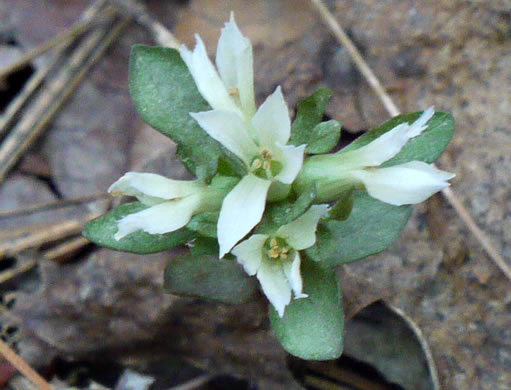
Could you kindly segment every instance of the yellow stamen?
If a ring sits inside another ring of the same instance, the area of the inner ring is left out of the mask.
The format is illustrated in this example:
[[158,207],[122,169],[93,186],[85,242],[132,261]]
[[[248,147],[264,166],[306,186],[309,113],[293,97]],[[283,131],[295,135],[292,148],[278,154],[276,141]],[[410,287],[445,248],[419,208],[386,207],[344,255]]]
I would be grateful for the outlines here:
[[275,259],[279,258],[281,253],[280,248],[276,247],[272,247],[269,252],[269,257]]
[[256,159],[252,162],[251,166],[252,164],[252,169],[259,169],[263,164],[261,160],[260,159]]
[[263,149],[262,154],[264,160],[271,160],[273,158],[273,154],[267,149]]

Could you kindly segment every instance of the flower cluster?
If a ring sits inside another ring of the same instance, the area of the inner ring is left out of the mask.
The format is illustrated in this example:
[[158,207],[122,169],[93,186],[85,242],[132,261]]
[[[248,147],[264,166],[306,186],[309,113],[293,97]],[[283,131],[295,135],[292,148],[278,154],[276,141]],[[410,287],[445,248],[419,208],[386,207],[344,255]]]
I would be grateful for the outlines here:
[[[211,107],[210,111],[190,112],[191,116],[207,134],[241,160],[245,174],[237,178],[217,176],[210,182],[173,180],[154,174],[129,172],[109,188],[110,193],[134,196],[148,208],[119,219],[115,239],[120,240],[136,231],[158,234],[173,232],[186,226],[195,215],[207,212],[218,212],[217,233],[220,259],[231,252],[249,275],[256,275],[265,294],[281,318],[292,298],[305,298],[300,270],[301,252],[316,243],[316,229],[322,218],[329,218],[329,203],[339,198],[347,189],[356,188],[366,189],[371,197],[393,205],[412,204],[420,202],[449,185],[447,181],[453,176],[421,161],[381,167],[399,153],[409,140],[421,134],[434,114],[433,108],[427,109],[413,124],[403,123],[363,146],[357,149],[305,158],[306,145],[290,145],[291,119],[280,86],[257,108],[254,91],[253,54],[250,41],[242,35],[231,14],[231,19],[222,30],[216,53],[216,68],[209,58],[201,38],[196,36],[197,43],[193,51],[182,45],[180,54],[200,93]],[[258,232],[258,226],[264,215],[268,202],[286,199],[291,192],[297,196],[313,185],[317,188],[316,202],[293,221]]]

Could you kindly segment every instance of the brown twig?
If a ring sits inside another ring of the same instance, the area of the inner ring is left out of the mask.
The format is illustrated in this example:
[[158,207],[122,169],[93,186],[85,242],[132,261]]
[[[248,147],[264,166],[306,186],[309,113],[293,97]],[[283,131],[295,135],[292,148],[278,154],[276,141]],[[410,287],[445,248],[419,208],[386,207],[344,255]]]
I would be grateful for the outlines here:
[[45,229],[50,225],[47,224],[32,224],[32,225],[14,228],[9,228],[4,230],[0,230],[0,240],[10,239],[15,238],[21,236],[25,236],[32,233]]
[[7,243],[0,244],[0,259],[10,256],[14,256],[24,250],[31,248],[36,248],[44,244],[55,241],[80,233],[87,222],[97,217],[102,214],[94,214],[84,219],[73,219],[49,225],[47,229],[41,230],[27,236],[12,241]]
[[35,212],[39,212],[51,210],[59,208],[63,208],[67,207],[100,200],[101,199],[110,197],[109,193],[100,193],[81,197],[64,199],[53,202],[41,204],[32,205],[21,209],[9,210],[0,212],[0,219],[5,218],[17,217],[34,213]]
[[92,66],[96,63],[116,37],[128,21],[124,20],[118,23],[114,29],[110,31],[107,37],[103,40],[107,27],[99,28],[90,33],[81,43],[72,55],[68,63],[59,73],[45,93],[40,95],[33,105],[30,111],[15,127],[0,147],[0,182],[4,179],[8,172],[46,127],[63,104],[83,79]]
[[345,32],[332,14],[321,0],[311,0],[311,2],[321,15],[323,21],[329,28],[340,44],[345,46],[358,68],[383,104],[391,116],[399,115],[399,110],[385,90],[376,76],[365,60],[360,52]]
[[377,382],[357,372],[338,365],[334,360],[330,362],[311,362],[308,364],[309,374],[305,376],[304,380],[305,384],[321,390],[345,390],[349,389],[364,390],[390,390],[391,386]]
[[55,260],[60,263],[64,263],[70,256],[76,253],[80,250],[91,242],[84,237],[79,236],[67,242],[61,244],[49,250],[44,253],[43,258],[49,260]]
[[38,46],[30,50],[15,61],[15,62],[4,68],[0,69],[0,81],[7,77],[12,73],[19,70],[25,66],[35,58],[57,46],[70,43],[88,29],[93,24],[97,22],[96,18],[87,17],[89,18],[82,19],[70,28],[63,31],[54,37]]
[[[338,40],[340,44],[344,45],[352,57],[355,63],[363,75],[390,115],[393,116],[399,115],[400,111],[384,89],[376,76],[351,40],[344,31],[335,18],[321,0],[310,0],[312,4],[318,11],[323,21],[333,34]],[[494,247],[488,237],[478,226],[469,213],[450,188],[447,188],[442,191],[443,196],[454,208],[459,216],[484,249],[490,258],[505,275],[511,281],[511,269],[507,264],[503,258]]]
[[511,280],[511,269],[498,251],[493,246],[489,238],[478,226],[457,197],[455,195],[450,188],[443,189],[443,194],[454,208],[460,217],[464,222],[468,228],[476,237],[487,253],[493,261],[509,280]]
[[137,21],[137,22],[151,31],[156,42],[160,45],[176,49],[179,49],[181,44],[173,34],[163,25],[152,17],[144,5],[138,1],[132,0],[108,0],[113,4],[122,12],[128,15]]
[[20,372],[33,383],[41,390],[53,390],[53,387],[42,377],[33,369],[13,350],[4,342],[0,338],[0,353]]
[[[53,56],[49,62],[36,71],[36,72],[15,99],[10,104],[0,119],[0,137],[6,132],[20,111],[33,94],[41,85],[60,58],[63,52],[69,47],[72,42],[72,38],[67,41],[58,44]],[[80,19],[83,22],[89,22],[93,20],[97,17],[106,1],[107,0],[96,0],[92,5],[85,10]]]
[[[45,252],[43,256],[43,260],[54,260],[63,263],[72,255],[90,243],[86,238],[80,236],[61,244]],[[31,270],[39,263],[39,259],[32,258],[13,268],[0,272],[0,286],[18,276]]]
[[170,388],[167,390],[193,390],[198,388],[203,385],[205,385],[208,381],[212,379],[213,376],[210,374],[204,374],[186,382]]
[[31,259],[19,265],[12,269],[5,270],[0,273],[0,285],[1,285],[14,278],[19,275],[29,271],[35,267],[38,262],[37,260],[33,259]]

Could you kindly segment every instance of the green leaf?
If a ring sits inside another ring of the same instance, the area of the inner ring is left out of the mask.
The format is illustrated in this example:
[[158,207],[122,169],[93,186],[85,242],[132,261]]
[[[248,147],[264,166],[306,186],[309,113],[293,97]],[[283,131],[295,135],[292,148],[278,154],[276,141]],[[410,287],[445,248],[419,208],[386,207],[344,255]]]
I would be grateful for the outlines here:
[[134,202],[121,205],[105,215],[95,219],[87,224],[83,232],[83,234],[86,238],[100,246],[120,251],[129,252],[140,254],[146,254],[164,251],[186,243],[194,238],[197,234],[184,228],[176,231],[164,234],[151,234],[141,231],[135,232],[119,240],[115,240],[114,236],[117,232],[118,228],[117,223],[123,217],[143,210],[148,207],[139,202]]
[[275,333],[285,349],[291,354],[303,359],[312,360],[325,360],[336,359],[341,355],[343,348],[344,316],[342,304],[342,298],[340,286],[334,269],[324,269],[316,263],[309,261],[305,258],[302,264],[302,274],[304,282],[304,291],[309,297],[292,301],[286,308],[284,315],[281,319],[272,305],[270,309],[270,320]]
[[346,263],[378,253],[389,247],[405,227],[412,213],[413,208],[409,205],[401,206],[394,206],[377,200],[371,197],[364,191],[355,191],[353,208],[347,220],[341,221],[329,221],[318,226],[316,245],[305,251],[313,260],[322,262],[324,266],[334,266]]
[[217,224],[219,216],[219,212],[206,212],[197,215],[193,217],[187,225],[187,229],[194,231],[206,237],[217,238]]
[[243,163],[207,134],[188,113],[210,110],[211,108],[200,94],[192,77],[177,50],[163,47],[152,47],[141,45],[135,45],[132,50],[130,60],[130,73],[129,80],[130,92],[137,110],[144,120],[154,128],[175,141],[178,146],[177,154],[191,172],[201,179],[213,176],[217,170],[218,160],[221,156],[225,156],[232,169],[242,175],[245,171]]
[[343,221],[347,219],[351,213],[353,208],[354,200],[354,195],[353,197],[354,190],[352,189],[345,192],[341,197],[334,205],[331,209],[329,213],[329,218],[335,220],[339,221]]
[[331,151],[338,143],[340,138],[341,130],[341,122],[334,120],[328,121],[317,124],[312,130],[311,139],[312,140],[307,146],[304,153],[311,154],[318,154],[327,153]]
[[193,256],[212,255],[218,256],[219,252],[219,246],[216,238],[202,237],[198,237],[188,244],[190,252]]
[[316,187],[313,185],[307,190],[301,193],[299,197],[294,202],[286,201],[271,204],[267,209],[267,217],[275,224],[279,226],[290,223],[306,212],[316,198]]
[[312,130],[322,121],[325,109],[331,96],[331,91],[325,87],[321,87],[313,95],[300,101],[298,104],[296,117],[292,125],[291,134],[289,143],[296,146],[313,144],[317,135]]
[[235,261],[231,259],[224,259],[220,260],[218,256],[210,255],[204,255],[198,256],[190,255],[180,256],[169,261],[164,272],[164,287],[168,293],[179,295],[197,297],[228,303],[237,304],[246,302],[251,300],[257,292],[258,286],[255,278],[249,277]]
[[[451,114],[443,112],[436,112],[432,118],[428,123],[428,128],[418,136],[410,140],[396,156],[383,164],[382,167],[395,165],[417,160],[431,163],[437,160],[450,141],[452,137],[454,129],[454,120]],[[398,125],[402,123],[413,123],[423,112],[417,112],[400,115],[391,119],[380,126],[375,128],[358,138],[348,146],[342,149],[339,153],[343,153],[348,151],[357,149],[367,144]]]

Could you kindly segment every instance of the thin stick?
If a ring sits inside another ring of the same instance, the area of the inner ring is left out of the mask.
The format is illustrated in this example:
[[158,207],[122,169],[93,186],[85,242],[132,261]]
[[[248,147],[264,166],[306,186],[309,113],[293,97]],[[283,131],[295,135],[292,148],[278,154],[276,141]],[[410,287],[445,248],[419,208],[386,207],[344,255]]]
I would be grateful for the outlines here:
[[87,222],[99,216],[101,214],[92,214],[88,218],[80,219],[73,219],[51,225],[47,229],[39,231],[26,237],[23,237],[7,243],[0,244],[0,259],[9,256],[13,256],[26,249],[38,247],[49,242],[55,241],[80,233]]
[[15,352],[4,342],[0,338],[0,353],[20,372],[33,383],[41,390],[53,390],[53,387],[33,369]]
[[455,195],[450,188],[445,188],[442,192],[457,212],[468,228],[476,237],[487,253],[493,261],[509,280],[511,280],[511,269],[498,251],[493,246],[489,238],[478,226],[457,197]]
[[[55,260],[63,264],[68,257],[90,243],[85,237],[77,237],[45,252],[42,259],[49,260]],[[19,275],[27,272],[34,268],[39,263],[38,259],[32,259],[17,266],[13,269],[9,269],[0,273],[0,285],[1,285],[11,280]]]
[[59,263],[63,263],[67,257],[71,254],[75,253],[91,242],[85,238],[80,236],[53,248],[44,253],[43,258],[49,260],[57,260]]
[[193,390],[207,383],[213,376],[210,374],[206,374],[201,376],[200,376],[191,380],[176,386],[174,386],[168,389],[169,390]]
[[[72,56],[67,66],[58,75],[47,92],[39,97],[35,102],[30,115],[26,115],[16,126],[0,147],[0,182],[4,179],[8,172],[17,162],[23,154],[33,143],[46,127],[67,99],[71,95],[90,69],[104,53],[109,45],[119,33],[121,28],[125,25],[126,21],[114,28],[105,40],[106,45],[97,46],[103,38],[105,28],[94,31],[83,41]],[[77,75],[73,76],[74,71],[81,69]],[[93,52],[89,60],[84,64],[85,60]]]
[[[63,53],[69,46],[73,42],[70,40],[59,45],[58,45],[51,60],[45,65],[40,68],[31,78],[29,82],[25,85],[23,89],[8,107],[0,119],[0,137],[6,132],[13,121],[28,100],[39,87],[58,61]],[[95,19],[100,12],[106,0],[96,0],[90,7],[85,10],[80,19],[84,21],[91,21]]]
[[[339,42],[346,47],[360,71],[364,76],[391,116],[399,115],[400,111],[389,96],[385,91],[378,79],[351,40],[344,31],[335,18],[321,0],[310,0],[312,4],[318,11],[324,22]],[[493,246],[489,238],[478,226],[465,208],[449,187],[441,191],[443,196],[454,208],[471,233],[475,236],[490,258],[505,275],[511,281],[511,269],[507,264],[503,258]]]
[[12,73],[22,68],[35,58],[40,55],[57,46],[68,43],[72,41],[89,28],[94,23],[98,21],[92,18],[86,18],[88,19],[81,20],[70,28],[61,32],[59,34],[40,45],[30,50],[19,58],[13,63],[6,67],[0,69],[0,81],[8,76]]
[[31,214],[35,212],[40,212],[54,209],[59,208],[63,208],[75,205],[84,203],[88,203],[99,200],[103,198],[108,198],[111,196],[107,193],[100,193],[81,197],[71,198],[59,200],[54,202],[41,204],[32,205],[25,208],[5,211],[0,213],[0,219],[5,218],[16,217]]
[[0,273],[0,285],[1,285],[14,278],[19,275],[29,271],[35,267],[38,262],[37,260],[33,259],[32,259],[18,266],[13,269],[9,269]]
[[[10,228],[5,229],[0,231],[0,242],[9,239],[13,240],[22,236],[26,237],[32,234],[40,232],[44,230],[52,229],[55,225],[63,221],[58,221],[50,223],[42,224],[32,224],[20,227]],[[108,207],[100,209],[104,212],[107,212]]]
[[396,116],[400,113],[398,108],[387,93],[376,76],[367,63],[360,52],[345,32],[332,14],[321,0],[311,0],[311,2],[320,14],[325,24],[328,26],[332,33],[342,45],[344,45],[349,52],[357,66],[385,107],[391,116]]
[[152,17],[144,5],[139,2],[131,0],[110,0],[110,2],[116,6],[120,11],[127,14],[139,23],[151,31],[156,42],[160,45],[176,49],[180,48],[181,44],[173,34],[163,25]]

